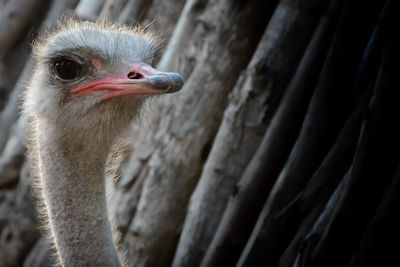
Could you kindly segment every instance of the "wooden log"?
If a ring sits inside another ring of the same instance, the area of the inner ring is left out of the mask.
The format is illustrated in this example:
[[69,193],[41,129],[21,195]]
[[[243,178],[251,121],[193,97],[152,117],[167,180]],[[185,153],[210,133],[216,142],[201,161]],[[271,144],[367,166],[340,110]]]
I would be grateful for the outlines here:
[[[127,138],[128,146],[129,147],[127,153],[130,154],[120,161],[124,162],[119,168],[115,170],[119,174],[121,178],[118,182],[112,197],[115,213],[112,217],[116,217],[115,226],[121,234],[120,242],[125,242],[125,236],[134,217],[137,209],[137,205],[141,196],[144,181],[147,174],[149,159],[155,148],[153,141],[153,134],[147,134],[155,131],[156,126],[160,124],[162,120],[162,116],[157,116],[167,111],[170,96],[166,96],[158,100],[153,109],[159,111],[156,113],[151,113],[149,109],[149,118],[142,121],[140,135],[132,134]],[[133,12],[132,14],[136,16],[140,9],[140,14],[135,20],[140,18],[141,16],[145,17],[147,12],[151,5],[152,1],[142,1],[136,0],[128,3],[120,17],[120,22],[129,23],[129,20],[125,22],[124,17],[128,14],[125,12]],[[196,51],[199,57],[202,50],[202,46],[194,48],[194,43],[198,40],[203,40],[205,30],[201,31],[195,31],[203,34],[195,34],[190,40],[185,42],[185,45],[191,49]],[[186,57],[184,56],[180,58],[182,62],[194,61],[192,57]],[[190,73],[193,69],[185,68],[185,73]],[[151,121],[151,124],[143,123],[143,121]],[[180,15],[180,21],[185,15]]]
[[[357,109],[363,112],[365,105],[362,103],[369,98],[369,91],[372,91],[375,83],[377,74],[379,70],[380,59],[382,55],[383,47],[388,37],[387,35],[388,30],[383,18],[387,16],[386,13],[387,7],[382,11],[380,20],[377,24],[366,48],[364,54],[363,59],[360,65],[356,79],[351,90],[356,96],[361,91],[365,91],[364,95],[359,102],[360,102],[355,108],[352,114],[347,121],[347,125],[351,121],[357,111]],[[319,170],[325,165],[329,165],[326,157],[318,171],[313,175],[304,191],[302,192],[299,206],[299,210],[303,212],[307,211],[309,207],[315,203],[325,203],[335,187],[338,184],[340,175],[330,175],[337,169],[337,165],[325,170]],[[345,125],[336,142],[327,157],[332,157],[333,148],[342,149],[354,143],[353,138],[345,138],[355,136],[351,132],[343,133],[343,130],[347,127]],[[335,157],[343,160],[344,157],[352,156],[353,152],[345,152]],[[343,140],[343,144],[338,144],[339,140]],[[336,165],[335,160],[332,159],[332,164]],[[349,139],[345,141],[344,139]]]
[[[335,266],[348,262],[374,214],[394,172],[400,158],[397,152],[400,148],[399,131],[393,124],[396,114],[400,112],[398,103],[400,96],[397,90],[391,90],[396,81],[395,65],[397,64],[398,54],[394,45],[391,41],[385,49],[373,97],[370,106],[369,114],[364,123],[352,169],[351,175],[337,208],[313,254],[312,261],[313,266]],[[347,242],[342,242],[345,236]]]
[[[283,213],[279,216],[281,220],[286,216],[285,222],[282,227],[286,232],[290,229],[296,229],[300,222],[307,213],[312,213],[317,209],[325,204],[337,185],[344,170],[349,164],[353,156],[354,151],[359,130],[360,117],[364,112],[369,96],[369,92],[373,85],[378,67],[379,61],[382,51],[384,42],[387,38],[387,30],[381,21],[376,26],[366,49],[356,78],[351,91],[356,93],[364,90],[365,92],[341,131],[336,142],[318,169],[311,178],[306,187],[294,201],[289,206],[285,208]],[[313,234],[305,235],[317,217],[315,219],[310,221],[308,228],[298,230],[295,237],[281,258],[280,266],[292,266],[291,261],[293,261],[295,255],[300,248],[299,257],[302,265],[306,266],[315,243],[318,242],[320,233],[313,230]],[[386,12],[382,12],[381,18],[385,17]]]
[[83,18],[87,18],[92,20],[96,19],[99,15],[104,5],[105,1],[106,0],[80,0],[78,4],[75,9],[75,13],[78,17]]
[[3,60],[6,55],[10,52],[10,49],[17,44],[18,40],[23,39],[28,32],[32,24],[35,20],[35,17],[40,16],[41,13],[47,10],[49,1],[29,0],[16,0],[12,1],[8,1],[2,9],[1,8],[0,15],[0,60]]
[[[3,60],[0,60],[0,111],[1,113],[7,104],[7,101],[11,94],[13,89],[24,66],[26,60],[30,51],[30,47],[29,44],[32,40],[32,36],[24,36],[26,37],[21,39],[15,46],[5,57]],[[39,17],[38,20],[33,23],[34,24],[39,23]],[[36,27],[37,25],[32,26],[32,31]]]
[[[399,163],[397,169],[381,201],[377,210],[356,250],[354,252],[351,260],[348,265],[349,267],[374,266],[396,266],[400,264],[396,247],[392,245],[399,240],[400,236],[399,227],[399,218],[395,211],[399,209],[400,169]],[[397,63],[400,56],[397,50],[398,45],[398,41],[395,37],[395,28],[398,23],[398,18],[395,14],[399,9],[398,1],[386,1],[386,11],[391,13],[391,15],[381,16],[381,24],[391,25],[392,28],[385,33],[391,34],[392,42],[389,46],[392,65],[388,64],[386,68],[386,72],[391,72],[390,76],[394,77],[393,69]],[[388,86],[393,86],[389,84]]]
[[353,253],[352,261],[347,265],[350,267],[375,266],[396,266],[400,265],[400,261],[398,255],[397,246],[393,245],[399,240],[400,234],[398,225],[400,224],[399,217],[394,212],[399,209],[400,198],[400,168],[398,167],[396,172],[386,191],[384,196],[372,220],[368,226],[367,231],[358,245],[357,249]]
[[[264,103],[271,93],[275,95],[269,103],[274,104],[279,97],[291,76],[290,66],[294,71],[302,51],[301,44],[305,45],[308,40],[301,36],[293,36],[289,34],[292,24],[282,22],[285,18],[276,16],[270,23],[268,28],[248,68],[247,80],[240,79],[231,99],[231,102],[226,111],[218,134],[203,171],[202,176],[192,199],[177,253],[175,257],[174,266],[193,266],[198,265],[202,255],[207,247],[221,217],[229,195],[233,186],[242,173],[261,138],[261,134],[274,110],[273,106],[263,107]],[[318,71],[322,64],[321,53],[316,52],[313,57],[311,67],[301,66],[291,86],[297,86],[303,90],[300,94],[306,99],[310,96],[313,86],[318,76]],[[289,39],[296,43],[297,50],[283,44]],[[275,23],[287,25],[285,29],[274,27]],[[292,15],[288,13],[287,19],[293,21]],[[329,38],[325,43],[325,52]],[[262,91],[258,88],[270,88]],[[297,109],[295,113],[302,114]],[[252,90],[257,90],[250,95]],[[303,109],[307,104],[306,100]],[[254,114],[259,114],[254,118]]]
[[18,120],[18,121],[13,127],[11,134],[11,136],[8,140],[7,144],[4,149],[0,155],[0,188],[9,187],[15,187],[19,180],[20,173],[20,169],[24,162],[25,157],[24,156],[25,148],[23,142],[25,134],[25,122],[23,117]]
[[[379,12],[374,5],[370,4],[360,18],[355,19],[353,13],[357,8],[346,3],[346,7],[341,12],[340,22],[335,32],[332,44],[309,108],[300,134],[286,164],[287,167],[284,172],[276,194],[271,201],[269,210],[265,217],[251,253],[248,257],[250,267],[255,261],[261,265],[276,264],[279,258],[284,251],[296,232],[301,220],[280,220],[277,216],[301,191],[323,160],[332,146],[349,113],[353,107],[358,95],[351,93],[352,84],[355,78],[363,51],[369,37],[374,22],[373,15]],[[342,177],[346,168],[346,161],[342,161],[344,167],[338,177]],[[362,24],[363,30],[353,34]],[[266,247],[271,248],[266,251]]]
[[153,0],[130,0],[123,9],[120,14],[118,20],[121,24],[122,23],[130,25],[135,25],[139,23],[146,15],[148,10],[152,4]]
[[[348,178],[350,171],[348,171],[331,196],[325,207],[320,214],[319,209],[320,204],[318,202],[316,206],[309,215],[310,219],[306,220],[300,228],[294,239],[288,248],[282,256],[279,263],[280,266],[292,266],[292,262],[294,262],[297,257],[300,266],[308,266],[309,260],[316,245],[320,239],[330,219],[333,215],[335,209],[344,190],[344,185]],[[308,221],[315,221],[312,227],[308,226],[312,223]],[[298,256],[293,255],[298,251]],[[317,220],[313,219],[318,216]]]
[[112,21],[117,20],[121,13],[125,5],[127,4],[128,0],[107,0],[104,5],[100,13],[99,18],[102,19],[106,19]]
[[[277,255],[280,259],[279,267],[291,267],[299,249],[303,247],[307,242],[302,239],[307,239],[306,235],[323,210],[325,205],[329,199],[342,178],[351,165],[360,131],[362,119],[364,117],[368,102],[370,98],[370,94],[367,90],[359,101],[343,127],[335,143],[319,167],[310,180],[305,190],[289,206],[284,208],[282,212],[276,216],[276,220],[279,224],[281,231],[289,232],[287,238],[282,232],[278,232],[276,235],[282,238],[275,242],[276,246],[285,247],[288,245],[288,241],[281,242],[284,237],[291,240],[290,244],[282,255]],[[304,257],[300,254],[302,261]],[[314,192],[314,196],[309,194]],[[296,233],[293,238],[292,233]],[[328,208],[332,208],[331,204]]]
[[36,223],[35,211],[26,167],[22,167],[20,182],[8,195],[7,193],[0,203],[0,214],[6,215],[6,219],[4,221],[0,219],[1,223],[0,228],[1,233],[0,240],[0,267],[14,267],[21,266],[25,258],[39,237],[39,232],[36,226],[37,222]]
[[167,42],[175,28],[177,22],[180,16],[182,10],[186,1],[184,0],[152,0],[152,4],[148,9],[145,18],[139,22],[145,26],[155,30],[161,37],[165,41]]
[[[269,191],[284,163],[301,126],[306,109],[316,81],[326,47],[329,40],[324,39],[321,30],[314,39],[295,76],[265,135],[257,152],[247,167],[237,188],[233,194],[214,238],[203,261],[201,266],[230,266],[234,265],[249,235],[262,206],[268,196]],[[296,33],[300,24],[302,28],[301,31],[310,34],[314,31],[320,13],[309,14],[306,8],[298,11],[296,19],[293,20],[292,29]],[[280,17],[279,8],[286,9],[283,3],[276,11],[276,16]],[[309,39],[305,39],[303,45],[305,46]],[[319,9],[317,5],[310,8]],[[299,44],[299,40],[293,43]],[[292,39],[288,35],[288,40]]]
[[188,40],[192,40],[192,36],[196,36],[199,39],[201,39],[200,27],[195,27],[199,25],[200,17],[205,10],[208,1],[202,0],[188,0],[185,4],[180,17],[175,28],[174,32],[171,37],[165,52],[161,60],[157,66],[161,69],[171,71],[178,71],[184,75],[184,77],[188,77],[189,71],[182,71],[182,67],[178,67],[182,62],[182,61],[186,62],[187,60],[182,60],[182,53],[185,47],[190,47],[193,53],[198,50],[196,45],[188,45]]
[[[213,12],[208,23],[215,27],[203,40],[204,44],[201,57],[181,93],[175,95],[171,102],[162,113],[161,123],[156,128],[153,141],[155,149],[150,158],[141,198],[133,221],[125,238],[127,249],[128,261],[135,266],[168,266],[172,261],[181,226],[185,216],[188,200],[200,175],[201,169],[207,155],[221,119],[223,111],[227,102],[227,95],[233,87],[241,71],[247,64],[265,28],[267,22],[264,16],[264,1],[258,1],[254,4],[250,5],[243,3],[229,1],[217,1],[207,8]],[[246,35],[246,41],[242,42],[242,37]],[[240,57],[236,56],[240,50]]]
[[2,129],[0,132],[0,152],[2,152],[8,141],[10,132],[12,128],[18,117],[19,107],[18,103],[19,103],[20,96],[24,88],[25,83],[29,76],[33,67],[33,61],[29,56],[22,72],[15,86],[14,90],[13,90],[5,107],[0,114],[0,125]]
[[[145,174],[140,174],[142,171],[147,169],[149,158],[155,149],[155,144],[153,144],[152,135],[147,133],[155,132],[155,127],[161,123],[162,117],[156,115],[163,114],[167,109],[168,103],[172,96],[165,96],[158,101],[152,110],[157,110],[157,113],[152,113],[149,109],[149,118],[142,121],[140,128],[141,130],[139,135],[132,132],[127,139],[128,146],[126,153],[129,155],[120,159],[122,163],[119,168],[115,170],[121,178],[117,183],[112,199],[115,204],[115,209],[116,227],[121,233],[121,237],[120,241],[123,242],[127,231],[135,215],[142,190]],[[194,43],[204,39],[204,31],[202,28],[201,34],[195,34],[194,37],[184,43],[191,50],[196,50],[199,57],[203,47],[201,46],[195,48]],[[124,13],[126,10],[130,12],[135,10],[129,10],[132,6],[131,2],[139,5],[137,8],[142,8],[140,16],[145,17],[152,1],[144,1],[142,7],[138,4],[142,3],[136,0],[128,3],[124,9]],[[196,61],[191,57],[181,56],[181,62]],[[193,69],[185,68],[185,73],[190,73]],[[123,18],[124,14],[121,13],[120,21],[124,22]],[[187,15],[181,14],[180,19]],[[196,25],[199,25],[197,20]],[[175,23],[173,20],[171,23]]]

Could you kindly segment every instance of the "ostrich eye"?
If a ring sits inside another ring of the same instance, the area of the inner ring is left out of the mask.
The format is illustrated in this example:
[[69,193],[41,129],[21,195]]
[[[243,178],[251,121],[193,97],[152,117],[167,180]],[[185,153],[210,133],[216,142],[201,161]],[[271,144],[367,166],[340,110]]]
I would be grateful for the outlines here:
[[59,78],[63,80],[73,80],[78,78],[82,76],[83,70],[83,64],[81,64],[75,61],[68,59],[60,59],[54,62],[54,69],[55,73],[58,77]]

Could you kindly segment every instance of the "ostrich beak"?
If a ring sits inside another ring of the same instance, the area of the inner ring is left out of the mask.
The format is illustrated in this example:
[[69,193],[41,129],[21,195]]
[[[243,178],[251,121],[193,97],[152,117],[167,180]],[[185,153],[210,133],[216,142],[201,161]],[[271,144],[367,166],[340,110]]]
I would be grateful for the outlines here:
[[177,73],[159,71],[144,63],[131,65],[130,72],[124,75],[118,75],[108,76],[103,79],[86,84],[75,88],[70,91],[76,95],[81,95],[99,91],[105,91],[106,93],[101,98],[101,100],[106,100],[115,97],[125,95],[148,95],[172,93],[180,90],[184,82],[182,76]]

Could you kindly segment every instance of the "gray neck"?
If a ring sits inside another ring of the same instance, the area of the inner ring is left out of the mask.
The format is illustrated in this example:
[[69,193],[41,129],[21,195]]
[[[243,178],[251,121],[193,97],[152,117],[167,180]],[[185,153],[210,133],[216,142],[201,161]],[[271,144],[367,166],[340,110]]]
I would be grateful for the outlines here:
[[107,208],[105,191],[104,170],[106,159],[110,144],[99,144],[87,137],[83,140],[75,140],[73,144],[63,137],[63,131],[44,120],[38,120],[32,125],[31,142],[31,154],[39,185],[41,195],[47,216],[49,221],[50,231],[54,239],[55,246],[62,265],[66,267],[93,266],[121,266],[119,258],[113,241],[110,223],[107,216]]

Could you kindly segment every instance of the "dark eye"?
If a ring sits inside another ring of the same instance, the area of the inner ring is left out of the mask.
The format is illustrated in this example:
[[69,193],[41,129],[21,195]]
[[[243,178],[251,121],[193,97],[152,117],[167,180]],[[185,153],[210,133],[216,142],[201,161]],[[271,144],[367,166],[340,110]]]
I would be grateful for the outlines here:
[[54,69],[55,73],[58,77],[59,78],[63,80],[73,80],[81,77],[81,76],[83,72],[83,64],[77,62],[69,59],[60,59],[54,62]]

